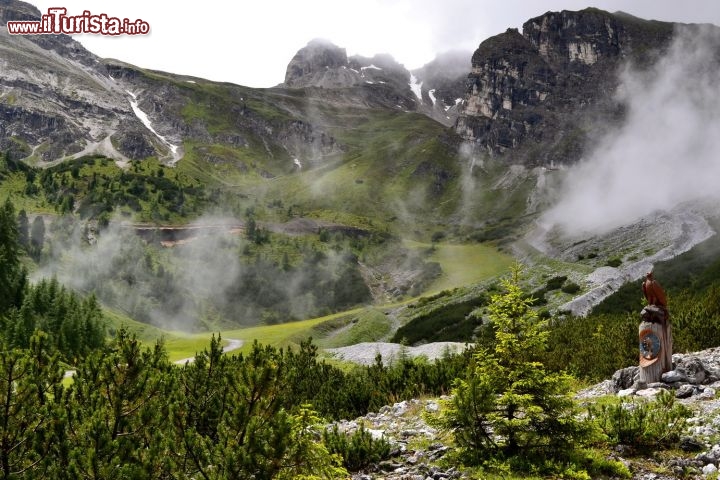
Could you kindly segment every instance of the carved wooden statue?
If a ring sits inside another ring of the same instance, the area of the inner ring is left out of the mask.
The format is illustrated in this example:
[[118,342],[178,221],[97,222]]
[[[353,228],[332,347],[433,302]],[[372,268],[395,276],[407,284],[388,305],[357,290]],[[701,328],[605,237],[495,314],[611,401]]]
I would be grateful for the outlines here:
[[669,312],[667,308],[667,298],[662,287],[654,278],[652,272],[648,272],[642,287],[648,305],[641,311],[641,323],[639,327],[640,367],[640,383],[645,384],[659,382],[663,373],[672,370],[672,336]]

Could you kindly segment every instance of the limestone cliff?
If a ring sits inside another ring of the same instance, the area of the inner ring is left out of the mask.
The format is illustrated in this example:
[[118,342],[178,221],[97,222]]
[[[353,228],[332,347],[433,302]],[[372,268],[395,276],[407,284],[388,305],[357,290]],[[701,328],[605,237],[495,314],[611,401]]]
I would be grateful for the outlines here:
[[521,33],[513,29],[484,41],[473,55],[471,72],[467,79],[464,107],[456,126],[457,132],[491,155],[512,154],[513,160],[536,165],[571,162],[581,158],[592,125],[608,125],[623,118],[623,106],[617,103],[613,94],[618,85],[618,71],[628,60],[641,67],[651,64],[669,44],[673,35],[674,24],[642,20],[623,13],[610,13],[595,9],[580,11],[549,12],[525,22]]

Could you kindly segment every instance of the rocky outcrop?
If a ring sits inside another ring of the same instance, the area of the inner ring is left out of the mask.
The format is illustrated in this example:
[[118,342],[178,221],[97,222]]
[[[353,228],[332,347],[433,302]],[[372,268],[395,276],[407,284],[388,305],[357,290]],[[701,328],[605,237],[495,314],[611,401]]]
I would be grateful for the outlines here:
[[332,92],[343,91],[342,103],[354,106],[380,106],[394,109],[398,107],[408,110],[416,110],[417,101],[411,90],[411,74],[390,55],[381,54],[371,57],[355,56],[348,58],[345,50],[325,40],[313,40],[307,46],[300,49],[287,66],[285,81],[280,87],[301,88],[308,89],[313,95],[317,92],[327,98],[332,98],[337,94]]
[[[720,434],[720,423],[718,419],[720,404],[716,394],[720,386],[720,348],[712,348],[700,352],[673,355],[673,370],[662,374],[662,381],[655,384],[645,385],[638,385],[639,366],[632,366],[616,371],[612,378],[578,393],[577,398],[584,402],[596,397],[612,394],[624,397],[634,396],[641,400],[651,399],[663,390],[672,391],[677,399],[692,410],[692,416],[687,421],[687,425],[679,445],[680,449],[693,454],[680,457],[669,456],[655,460],[667,471],[673,473],[662,476],[647,476],[647,465],[634,464],[635,474],[632,479],[648,479],[702,478],[715,473],[720,462],[720,447],[717,443],[717,439]],[[690,476],[693,471],[697,476]]]
[[622,13],[612,14],[594,8],[577,12],[550,12],[526,22],[521,33],[513,29],[484,41],[472,56],[472,72],[467,78],[464,108],[456,125],[457,132],[491,155],[501,155],[513,149],[513,158],[534,165],[571,162],[581,158],[591,123],[616,121],[622,118],[623,108],[612,96],[618,85],[618,69],[627,59],[640,64],[652,62],[671,42],[674,24],[642,20]]
[[[42,166],[57,161],[97,153],[111,157],[124,164],[128,161],[156,157],[171,165],[183,157],[186,142],[198,149],[196,158],[214,163],[232,163],[245,172],[248,152],[234,153],[236,149],[254,149],[259,159],[263,155],[271,162],[258,162],[258,173],[269,177],[292,171],[294,157],[308,165],[343,150],[336,140],[303,111],[287,111],[297,105],[284,96],[240,87],[141,69],[122,62],[99,59],[67,35],[11,36],[0,24],[0,151],[7,152],[12,160],[26,160]],[[14,0],[0,1],[0,20],[39,20],[40,12],[30,5]],[[309,59],[309,66],[347,64],[347,56],[339,49],[324,49],[321,55]],[[208,147],[224,154],[208,153]]]
[[443,444],[437,431],[428,425],[424,418],[424,414],[433,414],[439,412],[440,406],[437,400],[422,400],[414,399],[383,407],[377,412],[369,413],[365,416],[351,421],[343,420],[329,426],[337,425],[339,431],[352,434],[359,429],[361,425],[377,439],[383,438],[391,444],[391,459],[370,466],[363,471],[354,473],[351,478],[357,480],[383,479],[388,480],[423,479],[446,479],[469,478],[454,467],[440,467],[437,462],[451,449],[448,445]]
[[334,94],[324,90],[344,90],[346,102],[351,96],[355,104],[376,105],[388,108],[400,108],[425,114],[449,127],[455,123],[464,91],[465,78],[470,69],[469,54],[462,52],[451,52],[440,55],[422,68],[410,72],[389,54],[380,54],[370,57],[356,55],[348,58],[345,50],[325,40],[314,40],[298,51],[288,65],[283,87],[313,89],[322,89],[325,96],[331,98]]
[[285,78],[285,86],[294,88],[298,87],[317,86],[328,88],[348,86],[356,83],[357,73],[348,69],[348,58],[345,50],[325,40],[316,39],[309,42],[307,46],[299,50],[288,65]]
[[455,124],[462,107],[462,101],[465,94],[465,80],[471,69],[471,53],[463,51],[452,51],[440,54],[432,61],[420,68],[412,72],[421,84],[420,88],[422,100],[419,110],[437,121],[451,127]]

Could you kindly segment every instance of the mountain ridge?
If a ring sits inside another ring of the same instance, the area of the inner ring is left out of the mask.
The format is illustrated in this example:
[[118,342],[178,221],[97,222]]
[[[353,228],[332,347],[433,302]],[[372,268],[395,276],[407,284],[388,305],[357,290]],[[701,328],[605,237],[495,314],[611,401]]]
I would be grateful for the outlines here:
[[681,24],[640,19],[620,12],[614,14],[593,8],[580,11],[549,12],[524,22],[522,32],[512,29],[483,41],[473,55],[473,69],[468,78],[467,104],[456,125],[458,133],[488,155],[499,156],[512,152],[513,161],[535,165],[567,164],[577,161],[593,142],[590,132],[594,125],[621,122],[624,114],[622,104],[613,98],[619,84],[618,72],[629,62],[639,68],[648,68],[666,51]]

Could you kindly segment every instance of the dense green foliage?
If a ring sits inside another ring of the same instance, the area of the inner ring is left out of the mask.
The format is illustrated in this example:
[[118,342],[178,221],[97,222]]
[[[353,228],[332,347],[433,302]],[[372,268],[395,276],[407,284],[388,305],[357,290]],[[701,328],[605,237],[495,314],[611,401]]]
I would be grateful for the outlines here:
[[388,458],[391,452],[391,446],[383,437],[376,440],[370,432],[365,429],[364,424],[361,423],[359,427],[356,431],[349,435],[340,431],[336,424],[330,429],[325,429],[323,436],[323,442],[327,445],[329,452],[339,454],[343,459],[343,465],[350,471],[357,471]]
[[582,443],[588,439],[589,430],[576,416],[576,406],[571,396],[568,376],[548,370],[540,361],[547,344],[549,331],[531,307],[532,300],[527,298],[520,288],[520,266],[515,266],[511,278],[502,281],[503,292],[493,295],[489,307],[490,320],[495,326],[495,343],[493,349],[479,349],[464,379],[458,379],[451,399],[446,402],[446,408],[438,422],[443,427],[452,431],[465,461],[475,463],[502,461],[515,468],[543,465],[551,471],[555,469],[563,470],[562,466]]
[[392,342],[402,342],[412,345],[423,342],[436,341],[472,341],[477,328],[481,325],[480,320],[470,314],[475,309],[487,303],[487,298],[483,295],[462,302],[441,304],[416,316],[410,321],[398,329],[393,338]]
[[22,297],[26,274],[21,268],[19,254],[18,231],[13,204],[7,199],[0,209],[0,315],[6,313],[11,307],[19,305]]
[[692,415],[692,411],[687,407],[676,402],[672,392],[663,390],[653,402],[623,399],[613,403],[589,407],[589,418],[596,422],[611,444],[624,444],[643,450],[674,446],[677,443],[684,428],[686,419]]
[[617,370],[638,363],[638,348],[636,339],[638,335],[638,318],[629,314],[622,315],[594,315],[586,317],[571,317],[552,320],[548,342],[548,349],[543,358],[549,369],[567,371],[579,377],[594,381],[598,381],[607,378]]
[[[72,385],[62,387],[62,371],[45,334],[35,334],[28,349],[3,348],[0,352],[0,393],[12,408],[0,411],[0,441],[0,474],[0,478],[106,479],[179,478],[299,478],[306,474],[317,478],[335,478],[343,473],[341,463],[352,469],[388,455],[388,443],[371,439],[364,429],[346,438],[336,431],[323,432],[320,418],[314,411],[322,410],[326,419],[358,415],[400,397],[440,391],[449,385],[429,385],[429,378],[450,382],[463,362],[463,356],[441,360],[438,367],[420,361],[412,369],[408,360],[404,367],[385,367],[379,364],[346,373],[317,359],[316,348],[306,341],[299,350],[281,350],[256,344],[248,355],[223,356],[220,339],[213,339],[209,347],[181,368],[171,365],[161,344],[149,349],[142,348],[136,338],[121,329],[114,340],[105,348],[95,350],[78,363]],[[447,376],[432,375],[433,370],[450,369],[449,365],[456,365]]]
[[[83,300],[59,284],[56,279],[40,281],[36,286],[28,284],[26,271],[20,267],[20,252],[24,239],[27,218],[21,214],[16,218],[14,209],[10,201],[6,201],[0,212],[0,339],[10,348],[29,348],[34,333],[39,330],[45,333],[44,344],[60,354],[62,358],[71,362],[102,346],[105,341],[105,327],[99,305],[93,295]],[[34,222],[30,239],[30,249],[41,248],[39,239],[44,236],[43,222]]]
[[134,164],[130,170],[122,170],[114,165],[111,160],[101,157],[84,157],[80,159],[61,163],[53,167],[39,171],[31,170],[25,174],[26,180],[25,194],[43,197],[49,203],[61,214],[77,211],[81,217],[108,217],[115,209],[124,208],[128,213],[133,212],[139,215],[140,219],[154,221],[168,221],[175,215],[185,216],[199,213],[200,209],[212,204],[212,198],[216,193],[206,191],[202,185],[180,178],[175,174],[171,176],[164,175],[165,167],[157,166],[157,170],[152,170],[146,165]]
[[61,354],[64,359],[72,363],[75,359],[83,357],[105,344],[105,325],[101,309],[94,296],[81,299],[75,294],[59,284],[56,279],[42,281],[35,285],[26,286],[21,307],[13,309],[0,319],[0,334],[7,344],[14,348],[28,348],[33,334],[38,329],[48,334],[48,343]]
[[[27,280],[27,273],[20,265],[20,256],[22,233],[24,229],[22,214],[16,218],[12,204],[7,200],[0,211],[0,339],[10,348],[29,348],[34,333],[38,330],[44,331],[44,342],[49,345],[65,359],[71,362],[102,346],[105,340],[105,327],[100,308],[95,298],[80,299],[77,295],[58,284],[57,280],[44,280],[35,285],[30,285]],[[33,237],[39,239],[41,234],[34,231],[41,228],[44,236],[44,227],[33,227]]]

